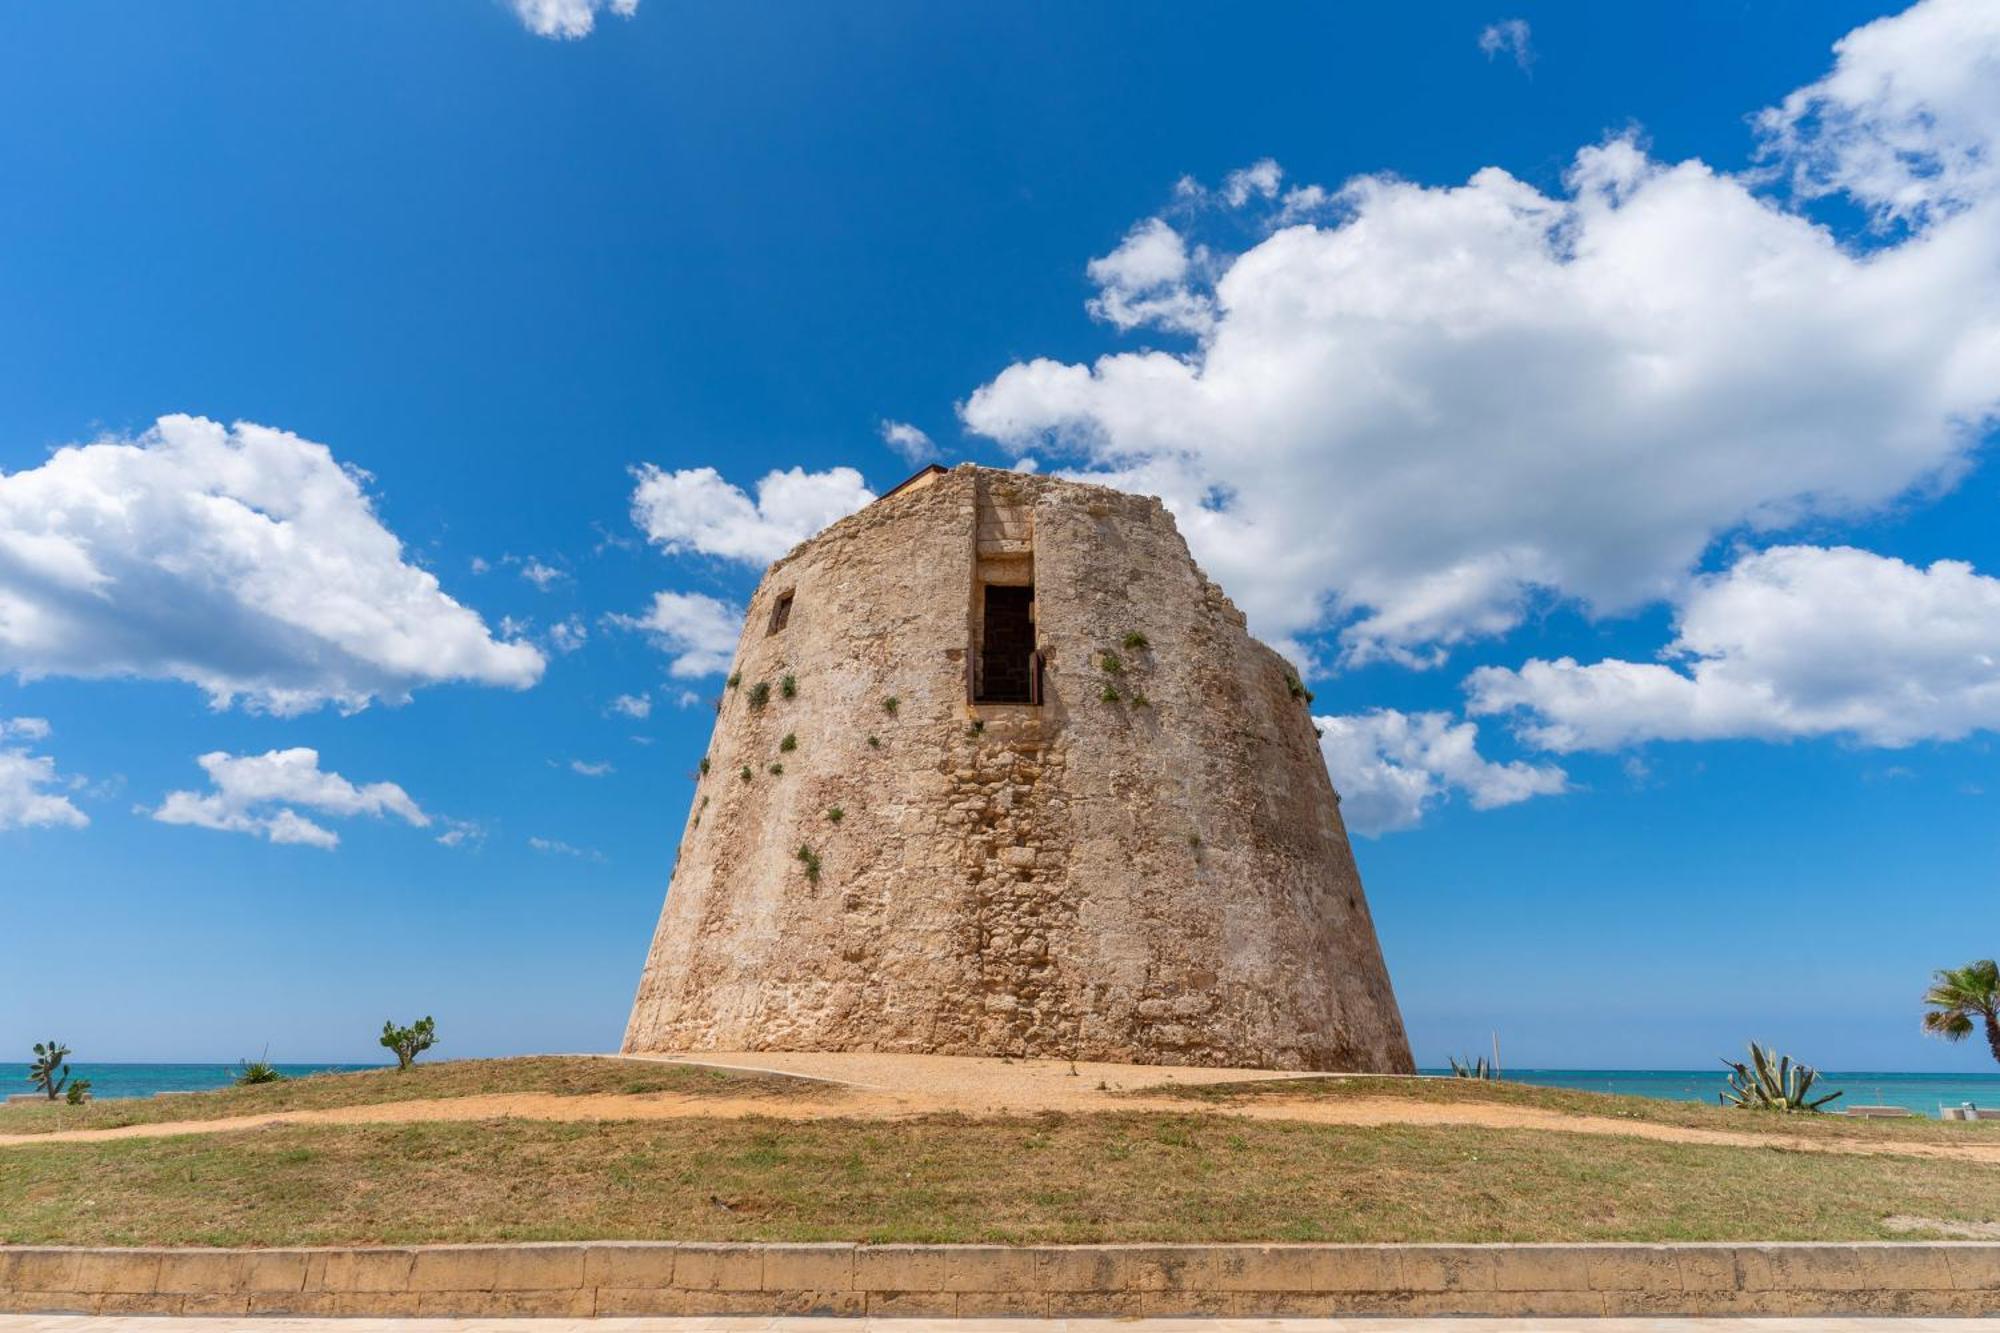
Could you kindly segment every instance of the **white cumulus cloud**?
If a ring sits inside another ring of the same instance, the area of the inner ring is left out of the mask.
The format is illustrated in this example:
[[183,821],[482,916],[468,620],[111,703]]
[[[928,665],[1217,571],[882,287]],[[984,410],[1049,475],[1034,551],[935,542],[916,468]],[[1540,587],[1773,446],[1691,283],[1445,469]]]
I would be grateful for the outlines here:
[[399,785],[385,781],[356,786],[339,774],[319,769],[319,752],[305,746],[253,755],[235,755],[219,751],[198,756],[197,762],[210,778],[210,791],[177,790],[169,793],[158,808],[148,813],[161,822],[262,836],[274,843],[299,844],[331,849],[340,841],[334,832],[299,813],[300,808],[335,818],[393,815],[416,827],[428,827],[433,821]]
[[736,648],[743,617],[742,611],[726,602],[701,593],[656,592],[651,606],[640,616],[613,616],[612,621],[620,626],[645,632],[661,650],[674,656],[668,672],[676,678],[692,679],[725,673]]
[[2000,183],[2000,9],[1991,0],[1928,0],[1901,14],[1869,23],[1837,42],[1835,66],[1824,79],[1795,92],[1759,119],[1774,158],[1792,167],[1795,186],[1810,194],[1847,193],[1886,217],[1909,220],[1970,205],[1994,195]]
[[670,553],[699,553],[755,565],[767,564],[831,523],[875,499],[858,471],[843,466],[812,473],[800,468],[771,471],[755,484],[755,499],[709,466],[668,472],[649,464],[634,469],[633,520],[652,542]]
[[544,656],[527,643],[496,641],[479,616],[443,592],[434,574],[406,561],[400,540],[381,523],[365,488],[366,476],[339,464],[327,447],[269,427],[167,415],[140,436],[62,448],[38,467],[0,474],[0,669],[27,678],[49,675],[175,679],[198,685],[218,708],[240,699],[251,708],[290,715],[331,703],[352,711],[378,699],[402,703],[417,686],[455,680],[525,689],[540,679]]
[[630,718],[642,720],[649,717],[653,706],[651,698],[645,695],[622,694],[615,697],[608,706],[611,711]]
[[1322,753],[1341,801],[1343,818],[1350,829],[1368,837],[1415,827],[1427,811],[1456,792],[1463,793],[1475,809],[1491,809],[1566,790],[1566,773],[1553,765],[1490,761],[1477,752],[1478,725],[1441,712],[1406,713],[1386,708],[1360,714],[1315,717]]
[[1746,556],[1725,572],[1696,579],[1677,609],[1677,636],[1664,655],[1670,662],[1531,660],[1518,669],[1484,668],[1468,677],[1469,709],[1482,714],[1519,713],[1523,739],[1555,751],[1612,750],[1646,741],[1837,736],[1888,748],[2000,729],[2000,581],[1957,561],[1938,561],[1925,568],[1857,549],[1784,546]]
[[[1383,657],[1431,665],[1453,644],[1510,630],[1537,600],[1568,599],[1594,614],[1623,613],[1673,595],[1719,537],[1852,517],[1957,480],[2000,405],[2000,198],[1963,152],[1948,188],[1956,203],[1867,248],[1848,245],[1760,175],[1726,175],[1699,161],[1664,162],[1627,137],[1578,151],[1560,191],[1546,193],[1495,167],[1448,188],[1371,175],[1327,191],[1287,190],[1270,235],[1237,257],[1179,267],[1188,242],[1159,218],[1139,225],[1099,272],[1098,313],[1121,326],[1149,293],[1173,297],[1151,324],[1185,334],[1189,303],[1209,302],[1214,322],[1190,350],[1131,350],[1079,365],[1041,358],[1011,365],[962,404],[966,425],[1018,453],[1070,458],[1072,473],[1163,496],[1201,560],[1272,640],[1336,629],[1349,662]],[[1869,115],[1863,91],[1830,81],[1811,91],[1814,113],[1765,127],[1778,161],[1806,163],[1829,150],[1824,127],[1837,126],[1838,161],[1850,161],[1870,137],[1924,124]],[[1987,116],[1936,96],[1923,103],[1950,142],[1977,141],[1985,163],[1996,149]],[[2000,47],[1981,24],[1964,23],[1952,68],[1994,69]],[[1921,26],[1966,7],[1936,0],[1891,22]],[[1880,189],[1857,169],[1821,172],[1830,188]]]
[[8,718],[0,718],[0,832],[18,828],[60,826],[78,828],[88,825],[88,817],[57,789],[70,784],[60,779],[52,757],[30,753],[26,745],[46,740],[52,732],[47,720],[33,717]]
[[879,426],[882,441],[912,466],[921,465],[937,457],[939,451],[929,435],[917,426],[909,423],[884,419]]
[[622,17],[630,17],[636,13],[640,0],[508,0],[509,5],[529,31],[539,36],[557,39],[573,39],[585,37],[594,30],[598,14],[603,11]]

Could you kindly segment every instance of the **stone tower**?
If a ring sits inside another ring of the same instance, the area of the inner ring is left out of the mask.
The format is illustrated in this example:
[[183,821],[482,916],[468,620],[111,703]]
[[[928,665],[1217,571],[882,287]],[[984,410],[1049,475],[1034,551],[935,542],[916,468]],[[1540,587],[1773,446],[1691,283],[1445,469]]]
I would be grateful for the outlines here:
[[625,1039],[625,1050],[871,1050],[1325,1070],[1411,1071],[1410,1051],[1306,702],[1286,662],[1247,633],[1242,615],[1199,570],[1160,502],[1095,486],[968,466],[929,470],[795,549],[768,570],[752,600]]

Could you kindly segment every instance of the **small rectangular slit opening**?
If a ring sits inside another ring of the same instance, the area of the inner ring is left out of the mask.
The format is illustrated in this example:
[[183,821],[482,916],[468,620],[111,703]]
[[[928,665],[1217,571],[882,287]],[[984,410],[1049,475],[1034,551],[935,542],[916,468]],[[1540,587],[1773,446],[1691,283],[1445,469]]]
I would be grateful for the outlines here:
[[772,608],[766,634],[774,634],[784,629],[787,625],[794,601],[794,591],[788,590],[779,595]]
[[983,589],[980,647],[973,699],[977,703],[1038,703],[1039,687],[1034,618],[1034,591],[1032,585],[987,585]]

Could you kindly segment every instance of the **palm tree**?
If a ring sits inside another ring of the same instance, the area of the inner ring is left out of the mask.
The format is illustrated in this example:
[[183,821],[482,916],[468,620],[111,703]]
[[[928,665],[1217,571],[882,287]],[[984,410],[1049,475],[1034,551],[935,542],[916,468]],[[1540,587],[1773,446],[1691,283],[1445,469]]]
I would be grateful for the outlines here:
[[1960,968],[1939,970],[1934,973],[1932,985],[1922,999],[1929,1010],[1922,1017],[1922,1030],[1950,1041],[1962,1040],[1974,1031],[1976,1015],[1982,1022],[1988,1045],[1996,1061],[2000,1061],[2000,965],[1991,959],[1974,961]]

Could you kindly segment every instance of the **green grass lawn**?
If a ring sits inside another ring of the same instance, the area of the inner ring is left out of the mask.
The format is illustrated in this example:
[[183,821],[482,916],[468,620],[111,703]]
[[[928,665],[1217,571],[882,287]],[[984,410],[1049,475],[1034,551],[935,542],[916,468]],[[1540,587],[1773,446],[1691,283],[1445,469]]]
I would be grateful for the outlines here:
[[570,1123],[515,1120],[387,1126],[291,1126],[229,1134],[27,1146],[0,1150],[0,1240],[16,1243],[255,1245],[596,1238],[1046,1242],[1227,1240],[1464,1241],[1866,1239],[1911,1234],[1882,1226],[1887,1216],[1990,1222],[2000,1215],[2000,1168],[1914,1158],[1687,1145],[1523,1130],[1299,1125],[1189,1112],[977,1120],[946,1115],[905,1121],[737,1119]]
[[1785,1135],[1812,1138],[1842,1138],[1915,1142],[2000,1144],[2000,1121],[1949,1122],[1925,1118],[1876,1120],[1825,1114],[1750,1111],[1708,1103],[1672,1101],[1497,1081],[1441,1078],[1381,1078],[1348,1076],[1319,1079],[1276,1080],[1191,1086],[1165,1083],[1132,1090],[1127,1096],[1172,1097],[1200,1105],[1227,1106],[1257,1099],[1288,1098],[1320,1099],[1395,1098],[1439,1104],[1500,1104],[1690,1128]]
[[598,1093],[674,1093],[686,1095],[777,1097],[798,1095],[803,1089],[827,1096],[833,1089],[786,1078],[674,1065],[600,1058],[525,1057],[508,1059],[421,1063],[402,1073],[394,1069],[322,1074],[280,1082],[158,1098],[109,1100],[72,1107],[62,1103],[0,1107],[0,1135],[111,1128],[119,1126],[511,1092],[571,1095]]

